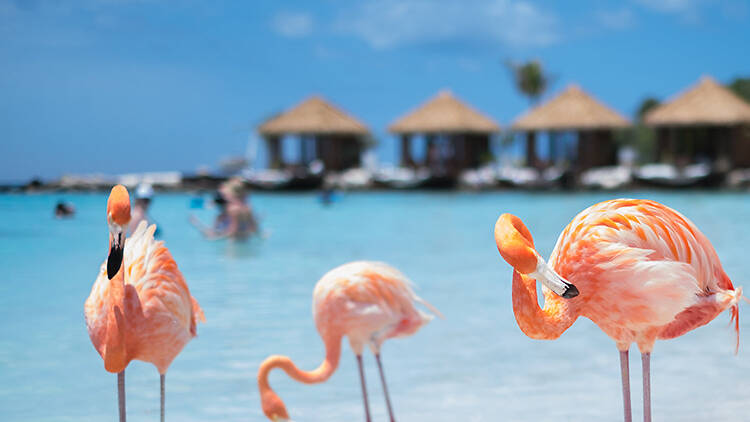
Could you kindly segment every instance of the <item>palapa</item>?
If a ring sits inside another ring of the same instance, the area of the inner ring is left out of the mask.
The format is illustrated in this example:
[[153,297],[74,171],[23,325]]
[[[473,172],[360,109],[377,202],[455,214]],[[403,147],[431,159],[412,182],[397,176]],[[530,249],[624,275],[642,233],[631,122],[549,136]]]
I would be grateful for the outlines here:
[[467,134],[489,134],[499,132],[500,127],[494,120],[478,111],[457,98],[447,90],[443,90],[420,106],[393,122],[388,129],[391,133],[400,134],[414,134],[418,133],[429,134],[456,134],[460,133]]
[[258,131],[262,136],[281,136],[287,134],[312,135],[369,135],[368,127],[358,120],[319,96],[312,96],[286,111],[271,118],[259,126]]
[[624,128],[630,124],[627,118],[600,102],[584,91],[578,85],[572,84],[554,98],[530,110],[518,118],[512,125],[512,129],[522,131],[569,130],[590,130]]
[[644,120],[647,125],[654,126],[697,126],[704,125],[727,126],[745,123],[750,123],[750,105],[738,96],[709,76],[703,76],[698,83],[647,113]]

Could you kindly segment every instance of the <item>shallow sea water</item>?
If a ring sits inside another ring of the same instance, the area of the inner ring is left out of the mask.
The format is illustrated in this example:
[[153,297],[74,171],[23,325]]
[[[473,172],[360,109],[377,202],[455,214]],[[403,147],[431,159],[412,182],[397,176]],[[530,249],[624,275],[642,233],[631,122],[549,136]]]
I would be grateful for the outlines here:
[[[491,234],[495,220],[503,211],[519,215],[532,230],[539,251],[548,257],[559,233],[576,213],[595,202],[621,196],[655,199],[679,210],[695,222],[714,245],[735,285],[750,287],[750,197],[744,193],[682,192],[644,192],[613,193],[345,193],[332,207],[322,207],[314,194],[254,194],[252,200],[269,238],[245,243],[204,241],[187,222],[190,211],[210,222],[212,210],[189,210],[190,195],[156,196],[152,212],[194,295],[205,310],[207,322],[198,327],[199,334],[174,361],[167,376],[167,419],[173,421],[263,421],[255,378],[258,365],[268,354],[286,354],[304,369],[316,368],[325,354],[311,318],[311,295],[314,284],[326,271],[345,262],[362,259],[386,261],[400,269],[419,285],[418,293],[443,312],[445,320],[436,319],[411,338],[388,341],[381,352],[398,421],[616,421],[622,419],[618,355],[614,345],[592,322],[581,318],[557,341],[532,341],[517,328],[511,308],[510,289],[511,271],[498,254]],[[0,195],[0,421],[90,421],[117,420],[116,376],[103,370],[102,361],[90,343],[83,320],[83,304],[107,251],[106,196],[100,194]],[[750,394],[750,342],[743,336],[737,357],[726,312],[709,325],[675,340],[658,342],[652,357],[653,419],[668,421],[746,421]],[[311,386],[295,383],[279,370],[272,373],[271,384],[287,404],[294,421],[363,421],[361,399],[355,360],[345,342],[340,368],[327,383]],[[134,361],[125,373],[129,421],[159,420],[159,375],[152,365]],[[373,356],[364,355],[374,421],[388,420]],[[634,420],[641,420],[640,359],[636,349],[631,351]],[[74,219],[62,221],[52,218],[53,204],[64,197],[79,208]],[[741,316],[741,329],[748,333],[748,319]],[[750,306],[743,304],[739,313],[746,316]]]

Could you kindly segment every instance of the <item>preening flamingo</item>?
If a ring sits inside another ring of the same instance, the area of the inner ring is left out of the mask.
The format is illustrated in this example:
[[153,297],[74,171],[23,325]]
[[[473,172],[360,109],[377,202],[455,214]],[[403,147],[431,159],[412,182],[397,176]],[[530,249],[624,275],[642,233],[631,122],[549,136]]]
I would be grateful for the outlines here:
[[[708,239],[686,218],[679,213],[657,202],[646,200],[616,199],[593,205],[576,216],[561,234],[547,264],[536,252],[530,232],[517,216],[502,214],[497,221],[494,233],[499,252],[514,269],[512,286],[513,308],[518,325],[527,336],[537,339],[556,339],[580,316],[588,317],[616,342],[620,357],[625,421],[631,422],[628,350],[634,341],[642,354],[643,376],[643,403],[644,421],[651,422],[650,389],[650,356],[656,339],[674,338],[711,321],[723,311],[730,308],[739,346],[738,304],[743,289],[733,287]],[[562,282],[571,282],[581,290],[576,298],[561,299],[544,287],[545,306],[538,307],[535,279],[554,288]]]
[[106,370],[118,374],[118,397],[120,421],[126,421],[125,406],[124,371],[130,361],[135,359],[153,363],[160,373],[161,409],[161,421],[164,422],[165,384],[165,374],[172,361],[182,349],[196,334],[196,320],[204,321],[202,310],[190,293],[185,281],[169,251],[161,241],[155,241],[153,237],[156,227],[142,222],[126,242],[125,235],[130,218],[130,204],[128,192],[124,186],[118,185],[111,190],[107,206],[107,221],[109,228],[109,257],[102,265],[89,297],[85,303],[85,320],[92,343],[103,359]]
[[275,355],[268,358],[261,364],[258,374],[258,383],[263,411],[268,418],[275,422],[289,421],[289,416],[286,407],[280,398],[270,387],[268,377],[271,370],[281,368],[291,377],[300,382],[310,384],[323,382],[331,376],[338,366],[343,336],[347,336],[358,363],[366,420],[371,421],[362,361],[362,353],[365,346],[369,346],[376,359],[391,422],[395,421],[380,357],[380,346],[386,339],[411,335],[434,317],[416,308],[415,304],[421,304],[440,316],[435,308],[415,294],[408,279],[396,269],[383,263],[362,261],[345,264],[330,271],[319,280],[313,291],[313,316],[318,331],[325,345],[326,355],[320,366],[313,371],[301,371],[288,357]]

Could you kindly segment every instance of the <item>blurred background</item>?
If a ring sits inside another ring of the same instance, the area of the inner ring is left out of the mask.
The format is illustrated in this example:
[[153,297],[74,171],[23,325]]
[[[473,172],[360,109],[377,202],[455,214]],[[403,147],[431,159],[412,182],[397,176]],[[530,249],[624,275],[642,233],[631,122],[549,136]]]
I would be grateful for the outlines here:
[[[511,308],[509,267],[496,252],[491,229],[500,213],[513,212],[526,222],[542,255],[549,256],[560,231],[581,209],[616,196],[655,199],[684,213],[709,237],[735,285],[746,285],[750,266],[745,256],[750,180],[750,4],[741,0],[595,1],[465,0],[296,1],[0,0],[0,269],[0,419],[8,421],[95,421],[116,419],[115,376],[106,372],[86,333],[82,307],[106,254],[106,194],[115,182],[129,187],[137,217],[156,224],[208,319],[172,366],[167,379],[167,417],[172,420],[263,420],[255,379],[258,365],[268,354],[287,354],[303,369],[313,369],[325,355],[310,314],[312,286],[327,270],[354,259],[386,260],[417,283],[420,295],[446,314],[411,337],[387,342],[382,355],[398,420],[485,421],[586,421],[619,420],[622,412],[618,360],[615,345],[590,320],[580,320],[556,342],[531,341],[517,328]],[[744,421],[750,388],[745,337],[736,356],[727,314],[709,325],[672,341],[656,343],[652,364],[654,418],[684,421]],[[340,368],[326,384],[306,387],[275,371],[270,380],[297,421],[359,420],[362,412],[356,364],[346,345]],[[128,416],[135,421],[158,418],[158,375],[152,366],[137,361],[128,368]],[[386,418],[373,358],[365,356],[374,420]],[[634,413],[640,415],[640,367],[635,351],[631,359]],[[249,222],[244,233],[225,231],[227,220]],[[741,316],[741,331],[750,327]]]

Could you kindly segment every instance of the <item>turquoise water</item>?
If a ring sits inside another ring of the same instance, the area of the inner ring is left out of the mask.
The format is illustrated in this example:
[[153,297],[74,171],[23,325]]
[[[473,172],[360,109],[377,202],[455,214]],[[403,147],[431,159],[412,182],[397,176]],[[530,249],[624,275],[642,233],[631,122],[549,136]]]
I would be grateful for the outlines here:
[[[613,343],[589,321],[582,318],[557,341],[534,341],[524,336],[517,327],[511,309],[509,267],[499,257],[491,234],[495,220],[502,211],[520,215],[531,229],[539,249],[548,256],[560,231],[577,212],[597,201],[619,196],[607,193],[567,194],[493,193],[366,193],[343,195],[331,208],[320,207],[314,194],[256,194],[252,200],[270,237],[244,244],[204,241],[188,223],[188,195],[157,196],[152,211],[163,232],[163,236],[206,314],[207,322],[198,328],[199,334],[173,363],[167,376],[167,419],[173,421],[263,421],[255,379],[258,364],[269,354],[287,354],[302,368],[313,369],[325,355],[311,318],[311,292],[318,278],[333,266],[357,259],[383,260],[401,269],[419,285],[419,293],[443,312],[446,320],[435,320],[411,338],[388,341],[382,355],[398,421],[587,421],[622,420],[618,355]],[[107,249],[104,195],[0,195],[0,420],[7,421],[98,421],[116,419],[116,376],[105,372],[100,358],[91,345],[83,321],[83,305]],[[750,341],[743,337],[739,355],[734,357],[728,312],[709,325],[678,339],[657,344],[651,361],[654,420],[693,421],[746,421],[750,394]],[[700,193],[630,192],[626,196],[655,199],[684,212],[712,240],[734,284],[749,287],[750,197],[743,193]],[[313,386],[298,384],[276,370],[270,380],[297,421],[355,421],[363,419],[355,359],[346,346],[340,368],[327,383]],[[159,375],[151,365],[135,361],[127,370],[126,381],[129,421],[159,420]],[[374,421],[387,420],[374,359],[368,354],[365,359]],[[634,415],[640,420],[640,359],[636,351],[631,354]],[[62,197],[76,204],[79,212],[73,220],[61,221],[52,218],[53,205]],[[199,217],[210,222],[211,211],[199,211]],[[742,329],[748,334],[748,317],[742,317]],[[740,313],[746,316],[750,306],[744,304]]]

